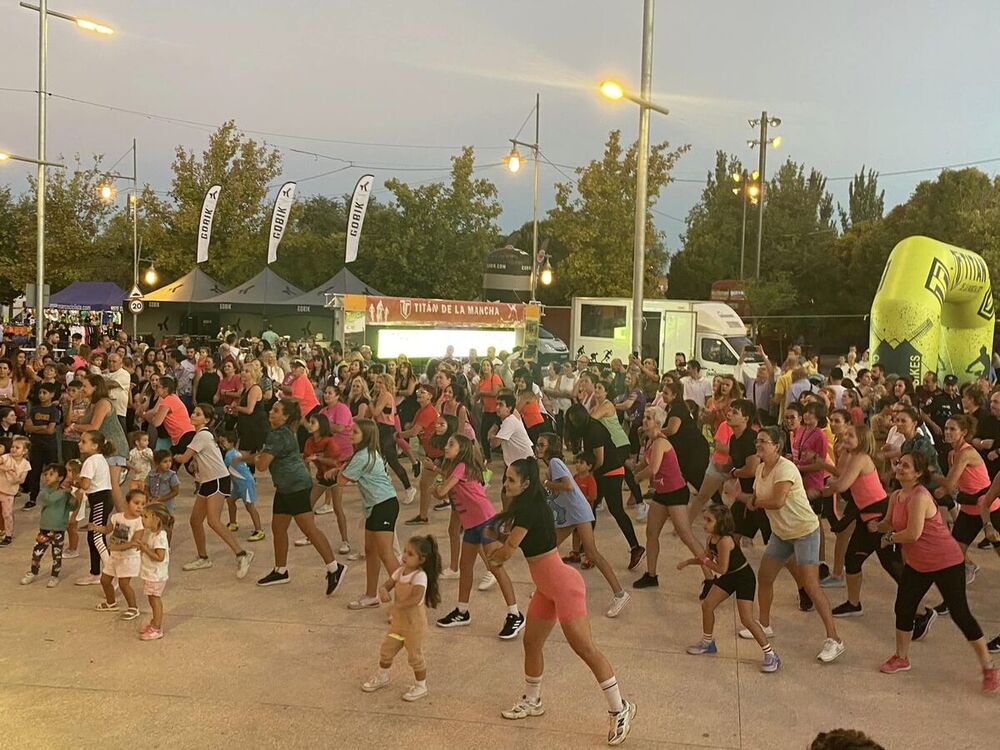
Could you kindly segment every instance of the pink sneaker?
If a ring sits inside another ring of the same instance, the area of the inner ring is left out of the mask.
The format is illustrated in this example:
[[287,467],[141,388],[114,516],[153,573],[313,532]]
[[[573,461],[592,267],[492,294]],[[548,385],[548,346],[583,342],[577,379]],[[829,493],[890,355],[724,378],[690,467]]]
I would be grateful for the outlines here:
[[982,688],[983,692],[996,692],[1000,687],[1000,674],[995,666],[982,669]]
[[[907,659],[903,659],[894,654],[884,663],[880,666],[880,672],[887,674],[892,674],[903,671],[909,671],[911,667],[909,662]],[[986,670],[984,670],[984,686],[985,684],[985,674]]]
[[150,627],[140,634],[140,640],[146,641],[157,640],[162,638],[164,634],[163,634],[162,630]]

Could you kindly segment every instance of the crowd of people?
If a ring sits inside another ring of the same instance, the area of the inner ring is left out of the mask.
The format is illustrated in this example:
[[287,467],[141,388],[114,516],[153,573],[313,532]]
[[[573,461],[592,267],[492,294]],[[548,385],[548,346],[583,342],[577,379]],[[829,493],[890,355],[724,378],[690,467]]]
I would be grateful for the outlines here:
[[[542,715],[543,647],[556,622],[600,686],[610,713],[609,745],[625,741],[636,711],[591,635],[582,570],[596,567],[611,591],[606,617],[620,617],[636,592],[659,586],[660,539],[668,521],[688,554],[677,568],[695,567],[701,573],[702,636],[686,650],[693,655],[715,655],[715,610],[734,595],[744,637],[760,645],[762,672],[779,672],[771,611],[777,579],[784,568],[796,582],[801,610],[817,611],[825,634],[817,659],[830,663],[846,651],[839,618],[863,616],[862,567],[873,554],[896,585],[894,651],[880,668],[884,674],[910,670],[910,641],[924,639],[937,618],[950,615],[974,651],[984,692],[1000,687],[991,654],[1000,653],[1000,636],[988,641],[968,605],[966,590],[979,572],[969,548],[1000,546],[1000,394],[987,378],[966,383],[928,371],[919,385],[850,352],[826,374],[796,347],[776,367],[761,349],[741,361],[736,374],[707,378],[698,362],[678,353],[671,371],[651,359],[596,365],[586,357],[542,368],[514,351],[455,356],[453,349],[419,366],[404,357],[379,363],[369,348],[286,341],[268,329],[260,339],[193,342],[188,336],[154,346],[113,330],[66,339],[57,331],[30,352],[5,340],[0,347],[0,547],[13,543],[16,497],[25,494],[24,511],[40,510],[25,586],[39,579],[46,554],[52,557],[47,586],[58,586],[64,559],[79,556],[80,531],[85,529],[90,568],[75,584],[102,586],[97,609],[131,620],[141,616],[132,578],[139,578],[152,615],[138,635],[144,641],[161,639],[176,505],[185,472],[194,476],[195,494],[189,520],[197,555],[180,567],[185,573],[213,567],[204,525],[230,550],[238,580],[247,576],[256,557],[252,545],[271,536],[274,565],[256,581],[261,588],[287,583],[290,524],[302,534],[293,544],[313,547],[323,562],[327,597],[339,590],[350,561],[364,561],[364,591],[346,605],[356,611],[392,602],[390,624],[366,693],[387,687],[393,658],[404,648],[415,680],[402,699],[414,701],[427,695],[427,608],[441,604],[441,579],[458,580],[456,602],[435,624],[443,629],[471,625],[471,591],[498,588],[507,610],[497,636],[508,641],[523,632],[525,693],[503,716],[512,720]],[[520,549],[535,585],[525,612],[504,565]],[[620,551],[598,549],[593,529],[602,510],[613,518],[626,544]],[[364,535],[355,540],[342,490],[350,484],[359,490]],[[256,479],[265,471],[274,485],[270,530],[262,525]],[[423,532],[433,511],[450,511],[447,543]],[[314,517],[335,513],[340,545],[332,544]],[[759,533],[766,547],[756,572],[744,551]],[[609,560],[619,556],[636,577],[626,589]],[[490,483],[501,484],[499,509],[486,493]],[[252,532],[240,537],[240,508],[250,518]],[[413,503],[417,511],[400,522],[400,506]],[[401,541],[401,525],[419,533]],[[476,585],[476,559],[487,569]],[[927,599],[933,583],[941,601]]]

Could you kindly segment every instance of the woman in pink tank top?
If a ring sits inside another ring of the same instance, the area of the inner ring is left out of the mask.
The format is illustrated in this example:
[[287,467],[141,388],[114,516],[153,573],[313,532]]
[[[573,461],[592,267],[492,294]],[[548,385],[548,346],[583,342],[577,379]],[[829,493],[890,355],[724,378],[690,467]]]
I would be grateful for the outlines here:
[[904,563],[895,603],[896,629],[896,652],[879,668],[884,674],[910,670],[909,651],[917,606],[932,585],[936,585],[943,597],[952,619],[973,648],[982,670],[982,688],[984,692],[995,692],[1000,686],[1000,678],[990,656],[982,630],[970,611],[966,595],[964,554],[942,520],[940,509],[924,485],[930,478],[926,457],[920,453],[908,453],[901,456],[896,468],[896,477],[902,487],[891,496],[888,517],[880,523],[868,522],[871,529],[885,534],[882,541],[883,546],[901,545]]

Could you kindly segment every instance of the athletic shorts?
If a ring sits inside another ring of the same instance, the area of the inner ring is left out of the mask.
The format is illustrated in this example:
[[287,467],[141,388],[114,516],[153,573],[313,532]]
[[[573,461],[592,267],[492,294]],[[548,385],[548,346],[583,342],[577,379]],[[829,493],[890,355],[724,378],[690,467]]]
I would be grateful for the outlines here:
[[365,531],[380,532],[394,532],[399,512],[399,505],[398,498],[394,496],[375,505],[370,514],[365,521]]
[[272,510],[272,515],[284,515],[295,516],[300,514],[312,512],[311,497],[311,486],[301,490],[286,493],[277,491],[275,493]]
[[328,479],[324,478],[322,474],[319,474],[316,479],[318,485],[325,488],[333,486],[337,484],[337,479]]
[[536,619],[552,622],[567,622],[587,615],[586,590],[582,576],[577,570],[563,563],[557,551],[553,551],[529,560],[529,571],[536,588],[531,598],[527,613],[528,619]]
[[103,559],[102,564],[102,574],[115,578],[133,578],[138,576],[140,572],[141,562],[141,558],[137,555],[124,555],[112,552],[108,557]]
[[[952,532],[953,538],[962,545],[969,546],[973,543],[983,528],[982,518],[978,513],[974,515],[960,511],[953,525]],[[1000,509],[990,513],[990,520],[995,528],[1000,528]],[[992,542],[994,548],[1000,548],[1000,543]]]
[[819,565],[820,530],[817,526],[815,530],[798,539],[786,540],[782,539],[775,534],[772,534],[765,550],[765,555],[782,563],[786,562],[794,556],[797,565]]
[[222,494],[228,497],[231,495],[231,478],[228,474],[227,476],[205,482],[199,483],[196,493],[196,497],[207,498],[217,494]]
[[162,581],[154,581],[143,579],[143,593],[148,596],[162,597],[162,595],[165,589],[167,582],[166,580]]
[[740,569],[716,577],[713,581],[713,585],[721,589],[729,595],[735,594],[737,600],[750,601],[754,600],[756,588],[756,578],[750,565],[746,564]]
[[489,526],[493,523],[493,517],[479,525],[464,530],[462,539],[464,543],[476,545],[486,545],[497,541],[487,530]]
[[743,502],[734,502],[731,509],[735,525],[735,533],[746,538],[753,539],[759,531],[763,540],[766,544],[772,536],[770,523],[765,511],[761,509],[749,510]]
[[690,490],[686,484],[677,490],[662,493],[658,492],[654,493],[652,500],[660,505],[669,506],[686,506],[690,498]]

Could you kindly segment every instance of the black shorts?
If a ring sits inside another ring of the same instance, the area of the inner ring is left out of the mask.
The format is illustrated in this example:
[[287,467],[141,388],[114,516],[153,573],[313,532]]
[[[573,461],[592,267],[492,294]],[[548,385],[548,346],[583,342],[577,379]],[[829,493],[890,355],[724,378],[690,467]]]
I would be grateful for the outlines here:
[[769,541],[771,534],[771,527],[765,511],[760,508],[750,511],[743,502],[734,502],[731,509],[734,518],[736,534],[752,539],[759,532],[765,544]]
[[292,492],[284,492],[276,491],[274,498],[272,510],[272,515],[284,515],[295,516],[300,514],[312,512],[311,495],[312,487]]
[[329,487],[333,486],[337,484],[337,479],[326,479],[321,474],[317,477],[316,481],[319,486],[325,487]]
[[188,448],[196,433],[193,431],[185,433],[181,436],[176,445],[172,444],[170,450],[172,455],[175,456],[182,455]]
[[737,600],[754,601],[756,586],[756,579],[753,571],[748,563],[738,570],[716,577],[713,581],[713,585],[721,589],[729,595],[735,594]]
[[228,475],[221,478],[200,483],[197,488],[196,494],[198,497],[207,498],[220,493],[228,497],[231,495],[231,476]]
[[378,532],[393,532],[399,512],[399,505],[397,497],[393,497],[374,506],[370,515],[365,521],[365,527],[366,531]]
[[[983,528],[982,518],[979,513],[973,515],[960,511],[953,525],[952,532],[953,538],[962,545],[969,546],[973,543]],[[990,513],[990,520],[995,528],[1000,528],[1000,509]],[[994,548],[1000,548],[1000,543],[992,542]]]
[[814,499],[809,500],[811,508],[819,518],[824,519],[831,523],[836,523],[836,518],[834,511],[834,498],[821,496]]
[[684,486],[674,491],[662,493],[657,492],[653,495],[652,500],[661,505],[668,506],[686,506],[690,498],[690,490],[686,483]]

